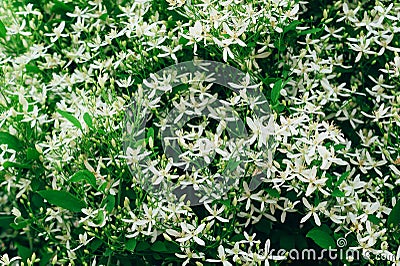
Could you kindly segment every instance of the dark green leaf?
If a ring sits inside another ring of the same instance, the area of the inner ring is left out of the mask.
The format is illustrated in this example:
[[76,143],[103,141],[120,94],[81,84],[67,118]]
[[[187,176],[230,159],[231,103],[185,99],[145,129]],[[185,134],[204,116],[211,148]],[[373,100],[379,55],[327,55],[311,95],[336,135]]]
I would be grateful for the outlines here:
[[74,9],[71,5],[63,3],[63,2],[57,0],[53,0],[54,6],[53,4],[52,10],[51,8],[52,13],[60,14],[64,14],[68,12],[72,12]]
[[379,225],[382,221],[382,220],[374,215],[370,214],[368,216],[368,220],[373,223],[377,225]]
[[296,244],[295,244],[298,249],[301,250],[308,248],[308,246],[306,238],[302,235],[297,235],[296,238]]
[[86,207],[86,204],[82,201],[77,198],[67,191],[59,190],[40,190],[42,191],[38,191],[38,194],[48,201],[51,204],[53,204],[59,207],[69,210],[73,212],[80,212],[82,208]]
[[83,118],[85,122],[88,126],[89,128],[93,128],[93,124],[91,116],[86,112],[83,116]]
[[283,83],[282,79],[279,79],[274,85],[271,92],[271,100],[273,104],[277,103],[278,100],[280,95],[280,92],[282,88],[282,83]]
[[236,242],[244,240],[245,238],[243,234],[235,234],[231,239],[232,242]]
[[342,144],[337,144],[335,145],[334,146],[334,150],[336,151],[341,150],[345,148],[346,148],[346,146]]
[[71,176],[70,181],[70,182],[74,182],[85,181],[89,184],[95,189],[97,189],[96,179],[93,173],[87,170],[81,170]]
[[114,210],[115,204],[115,197],[112,195],[108,195],[106,199],[106,205],[105,209],[106,209],[108,213],[112,212],[113,208]]
[[82,127],[78,119],[76,118],[71,114],[65,111],[59,110],[57,110],[57,112],[73,124],[73,125],[82,130]]
[[332,192],[332,196],[337,197],[345,197],[345,193],[338,189],[336,189]]
[[4,38],[6,37],[6,33],[7,33],[6,29],[2,21],[0,19],[0,38]]
[[109,14],[105,13],[98,18],[104,21],[107,19],[108,15]]
[[294,236],[286,233],[282,234],[279,241],[280,241],[280,248],[282,248],[286,250],[290,250],[295,248],[295,240]]
[[7,147],[16,151],[20,151],[23,147],[20,140],[16,137],[7,132],[0,132],[0,145],[2,144],[6,144],[9,146]]
[[302,31],[299,32],[299,35],[303,35],[312,34],[316,33],[322,30],[321,28],[312,28],[314,29],[310,29]]
[[3,167],[6,169],[11,167],[23,169],[31,169],[32,167],[32,165],[30,164],[23,164],[7,161],[3,163]]
[[104,254],[105,258],[106,257],[110,256],[113,252],[112,249],[108,248],[107,248]]
[[179,44],[184,46],[185,45],[189,42],[189,40],[183,37],[180,37],[179,42]]
[[91,243],[90,248],[91,246],[92,251],[96,251],[102,244],[103,242],[99,239],[98,238],[94,239]]
[[32,148],[28,148],[27,151],[27,160],[38,160],[40,156],[40,154],[36,149]]
[[393,208],[389,215],[387,220],[387,224],[389,225],[393,224],[395,226],[399,226],[400,224],[400,200],[398,200],[396,204]]
[[11,223],[10,226],[15,230],[20,230],[24,228],[28,225],[28,220],[26,220],[21,222],[15,223]]
[[322,248],[326,249],[331,248],[335,248],[336,246],[336,244],[334,240],[331,236],[330,234],[329,234],[325,231],[318,228],[314,228],[308,232],[306,236],[307,237],[312,239],[316,244]]
[[98,225],[100,225],[104,222],[105,216],[105,215],[103,210],[99,210],[96,216],[93,220],[94,223]]
[[14,220],[15,217],[10,215],[3,215],[1,216],[0,217],[0,227],[6,228],[10,227],[10,225]]
[[27,247],[26,247],[23,245],[19,243],[16,243],[17,248],[18,250],[18,254],[22,259],[22,260],[26,261],[29,257],[30,258],[33,252]]
[[141,251],[148,250],[151,246],[146,242],[139,242],[138,244],[137,242],[136,251],[140,252]]
[[300,22],[302,21],[297,20],[292,21],[288,26],[287,26],[283,29],[283,33],[285,33],[292,30],[296,30],[296,26],[302,23]]
[[180,252],[180,248],[179,245],[173,242],[164,242],[164,244],[166,247],[168,251],[168,253],[178,253]]
[[344,180],[350,175],[350,171],[347,171],[345,172],[340,176],[338,180],[335,184],[336,187],[339,187]]
[[280,196],[280,194],[278,190],[276,189],[271,188],[267,188],[266,190],[269,195],[275,198],[279,198]]
[[128,251],[134,251],[137,244],[137,243],[136,239],[132,238],[130,239],[126,242],[125,246]]
[[27,64],[26,66],[25,64],[25,68],[27,72],[38,73],[42,72],[41,71],[36,65],[31,64]]
[[159,241],[157,241],[151,246],[151,250],[153,251],[160,252],[168,252],[168,250],[163,242]]

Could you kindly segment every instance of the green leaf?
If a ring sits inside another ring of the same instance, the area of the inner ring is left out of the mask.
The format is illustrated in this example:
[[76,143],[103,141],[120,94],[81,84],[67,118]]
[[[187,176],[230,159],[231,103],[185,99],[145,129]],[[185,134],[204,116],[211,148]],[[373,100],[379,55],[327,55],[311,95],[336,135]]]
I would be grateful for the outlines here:
[[282,79],[279,79],[274,85],[271,92],[271,100],[273,104],[276,104],[278,100],[280,95],[280,90],[281,92],[283,82]]
[[338,180],[335,184],[336,187],[339,187],[346,178],[350,175],[350,171],[347,171],[345,172],[340,176]]
[[27,151],[27,160],[34,160],[34,161],[39,159],[40,155],[40,154],[36,149],[32,148],[28,148]]
[[334,150],[336,151],[341,150],[347,147],[346,146],[346,145],[341,144],[337,144],[335,145],[334,146]]
[[95,251],[102,245],[103,241],[97,238],[95,239],[91,242],[90,248],[91,246],[92,251]]
[[179,245],[173,242],[164,242],[164,244],[166,247],[168,251],[168,253],[178,253],[180,252],[180,248]]
[[70,182],[74,182],[85,181],[89,184],[95,189],[97,189],[96,179],[93,173],[87,170],[80,170],[70,177]]
[[332,196],[337,197],[345,197],[345,193],[338,189],[336,189],[332,192]]
[[26,247],[19,243],[16,243],[17,248],[18,252],[18,254],[22,259],[23,260],[25,261],[30,258],[33,252],[29,249],[31,248]]
[[29,72],[36,73],[40,73],[41,71],[36,65],[30,64],[26,64],[25,67],[26,71]]
[[295,246],[300,250],[302,250],[308,248],[308,244],[306,238],[302,235],[298,234],[297,236],[296,234],[295,242]]
[[98,18],[104,21],[106,21],[106,20],[108,16],[108,15],[109,14],[105,13]]
[[382,221],[382,220],[374,215],[370,214],[368,216],[368,220],[373,223],[377,225],[379,225]]
[[78,119],[76,118],[71,114],[65,111],[59,110],[57,110],[57,112],[73,124],[73,125],[82,130],[82,127]]
[[11,223],[10,226],[11,227],[15,230],[20,230],[24,228],[28,225],[28,220],[24,220],[24,221],[16,223]]
[[278,190],[276,189],[271,188],[267,188],[266,190],[269,195],[275,198],[279,198],[280,196],[280,194]]
[[273,111],[274,110],[277,111],[278,114],[284,111],[285,107],[283,104],[279,103],[278,103],[272,106]]
[[400,224],[400,200],[398,200],[396,204],[393,208],[389,215],[387,220],[387,224],[390,226],[392,223],[395,226],[399,226]]
[[107,248],[104,254],[105,258],[106,257],[110,256],[113,252],[114,251],[110,248]]
[[229,160],[226,166],[225,170],[226,170],[230,172],[236,170],[239,165],[242,162],[234,160],[233,159],[229,159]]
[[318,32],[322,30],[321,28],[312,28],[314,29],[310,29],[299,32],[298,34],[301,35],[313,34]]
[[280,244],[280,248],[286,249],[287,250],[291,250],[295,248],[295,239],[294,235],[292,235],[287,233],[283,233],[280,238],[279,240]]
[[0,21],[0,38],[5,38],[6,36],[7,31],[5,27],[5,26],[1,20]]
[[137,244],[137,243],[136,239],[132,238],[133,239],[129,239],[126,243],[125,246],[128,251],[134,251]]
[[116,201],[114,196],[112,195],[108,195],[106,199],[106,206],[105,208],[109,214],[113,210],[115,206],[115,201]]
[[52,10],[51,8],[52,13],[60,14],[64,14],[68,12],[72,12],[74,9],[71,5],[63,3],[63,2],[57,0],[53,0],[54,6],[53,4]]
[[244,240],[245,238],[243,234],[235,234],[231,239],[232,242],[238,242]]
[[296,30],[297,25],[301,24],[301,21],[297,20],[295,20],[292,22],[287,26],[283,29],[283,33],[286,33],[292,30]]
[[0,132],[0,145],[3,144],[7,144],[8,146],[8,148],[18,151],[22,150],[23,147],[20,140],[16,137],[7,132]]
[[280,39],[276,39],[274,42],[274,47],[278,49],[279,52],[284,52],[286,48],[286,47],[285,43],[281,40]]
[[325,230],[322,230],[318,228],[314,228],[308,232],[306,236],[307,237],[312,239],[316,244],[322,248],[326,249],[331,248],[335,248],[336,246],[336,244],[334,240],[331,236],[332,235],[328,234]]
[[77,198],[67,191],[59,190],[40,190],[42,191],[38,191],[38,194],[48,201],[49,203],[65,209],[69,210],[73,212],[80,212],[82,208],[86,207],[86,204],[82,201]]
[[150,244],[149,244],[146,242],[139,242],[136,247],[136,251],[138,251],[138,252],[147,250],[151,247]]
[[154,140],[154,130],[151,126],[150,128],[148,128],[147,134],[147,138],[148,140],[151,136]]
[[189,41],[189,40],[183,37],[180,37],[179,42],[179,44],[185,46]]
[[270,233],[271,229],[271,223],[267,220],[264,218],[262,218],[259,222],[255,224],[255,229],[256,229],[261,232],[267,235]]
[[89,128],[93,128],[93,122],[91,117],[87,112],[83,115],[83,119],[88,126]]
[[163,242],[159,241],[157,241],[151,246],[151,250],[153,251],[160,252],[168,252],[168,250]]
[[97,214],[93,220],[93,221],[96,225],[100,225],[104,222],[105,216],[104,210],[99,210]]
[[1,216],[0,217],[0,227],[7,228],[9,228],[11,223],[13,222],[15,217],[10,215],[3,215]]
[[3,167],[6,169],[11,167],[23,169],[32,169],[32,165],[30,164],[23,164],[7,161],[3,163]]

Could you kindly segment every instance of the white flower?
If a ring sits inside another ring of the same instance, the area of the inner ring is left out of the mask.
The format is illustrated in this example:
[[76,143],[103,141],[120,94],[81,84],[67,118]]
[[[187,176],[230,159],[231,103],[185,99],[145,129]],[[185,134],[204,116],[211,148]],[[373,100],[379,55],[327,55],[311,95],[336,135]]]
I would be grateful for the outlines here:
[[273,261],[280,260],[284,260],[287,258],[284,256],[274,255],[273,256],[272,251],[276,251],[273,249],[274,250],[270,250],[270,239],[267,239],[265,243],[264,252],[264,258],[263,258],[265,261],[265,266],[269,266],[269,260],[275,260]]
[[395,256],[391,256],[392,258],[394,257],[394,260],[391,261],[393,262],[392,266],[400,266],[400,247],[399,245],[397,252]]
[[220,259],[208,259],[205,261],[212,262],[222,262],[223,266],[232,266],[232,264],[228,261],[226,256],[224,247],[221,244],[218,248],[218,258]]
[[339,158],[335,158],[334,155],[334,149],[332,145],[329,151],[325,146],[318,146],[317,149],[319,154],[322,158],[322,164],[320,168],[323,170],[325,170],[329,169],[332,163],[334,163],[340,165],[347,165],[348,163],[343,160]]
[[45,36],[47,36],[51,37],[51,42],[53,43],[57,41],[60,37],[67,37],[68,35],[69,34],[64,34],[62,33],[65,27],[65,21],[62,21],[59,26],[53,29],[53,33],[45,33]]
[[178,238],[176,241],[181,242],[185,242],[192,239],[198,244],[202,246],[205,246],[205,242],[197,236],[203,231],[206,226],[206,224],[201,224],[196,228],[194,225],[185,223],[186,222],[182,222],[181,225],[183,235],[184,233],[183,237]]
[[327,202],[322,202],[317,205],[317,207],[312,206],[307,200],[304,196],[302,199],[304,205],[309,211],[306,216],[305,216],[301,219],[300,223],[303,223],[308,220],[311,216],[312,215],[317,226],[321,226],[321,222],[319,217],[318,216],[317,212],[325,210],[325,206],[327,205]]
[[219,215],[224,211],[225,207],[223,204],[222,207],[217,210],[216,207],[216,205],[213,206],[213,209],[211,209],[209,205],[206,202],[204,205],[207,210],[207,211],[212,215],[205,218],[208,222],[209,221],[216,219],[224,223],[229,221],[229,220],[224,218],[220,216]]
[[190,261],[192,259],[199,259],[199,260],[204,258],[204,253],[200,252],[194,252],[189,248],[182,248],[181,246],[181,250],[182,250],[184,254],[175,253],[175,257],[176,256],[179,258],[186,259],[182,264],[182,266],[186,266]]
[[7,253],[6,253],[1,256],[0,261],[1,265],[5,265],[4,266],[8,265],[12,265],[12,262],[16,261],[21,259],[22,258],[18,256],[11,258],[13,259],[9,259],[9,257]]

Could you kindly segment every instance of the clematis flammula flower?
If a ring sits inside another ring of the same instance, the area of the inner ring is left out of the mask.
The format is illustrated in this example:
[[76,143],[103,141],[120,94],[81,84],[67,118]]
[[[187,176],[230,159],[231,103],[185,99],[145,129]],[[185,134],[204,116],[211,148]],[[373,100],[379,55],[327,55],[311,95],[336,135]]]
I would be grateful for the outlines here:
[[21,260],[21,257],[17,256],[10,259],[7,253],[5,253],[5,254],[1,256],[0,260],[0,264],[3,265],[14,265],[13,261]]
[[182,233],[184,234],[183,237],[176,239],[176,241],[181,242],[185,242],[191,239],[192,239],[198,244],[202,246],[205,246],[205,242],[197,236],[205,229],[206,225],[207,224],[203,224],[199,225],[196,229],[195,225],[184,223],[185,222],[181,223]]
[[400,246],[399,246],[395,257],[393,258],[392,262],[393,262],[392,266],[400,266]]
[[47,36],[51,37],[51,42],[53,43],[57,41],[60,37],[67,37],[68,35],[69,34],[64,34],[62,33],[65,27],[65,21],[62,21],[59,26],[53,29],[53,33],[45,33],[45,36]]
[[216,205],[213,206],[213,210],[206,202],[204,206],[211,215],[205,218],[208,222],[209,221],[216,219],[222,222],[228,222],[229,220],[220,216],[219,215],[224,211],[225,207],[226,206],[223,206],[217,210],[216,207]]
[[334,163],[340,165],[347,165],[347,162],[339,158],[335,158],[334,155],[334,149],[332,145],[329,151],[325,146],[318,146],[317,149],[319,154],[322,158],[322,164],[320,168],[323,170],[325,170],[329,169],[332,163]]
[[220,262],[224,265],[222,266],[229,266],[233,265],[227,260],[227,257],[225,253],[224,247],[221,244],[218,248],[218,258],[220,259],[208,259],[205,261],[212,262]]
[[306,216],[305,216],[301,219],[300,223],[305,223],[303,222],[307,221],[312,215],[317,226],[321,226],[321,222],[320,219],[317,214],[318,211],[324,211],[327,204],[327,201],[319,203],[316,207],[315,207],[308,202],[306,198],[303,198],[302,200],[304,205],[309,211]]

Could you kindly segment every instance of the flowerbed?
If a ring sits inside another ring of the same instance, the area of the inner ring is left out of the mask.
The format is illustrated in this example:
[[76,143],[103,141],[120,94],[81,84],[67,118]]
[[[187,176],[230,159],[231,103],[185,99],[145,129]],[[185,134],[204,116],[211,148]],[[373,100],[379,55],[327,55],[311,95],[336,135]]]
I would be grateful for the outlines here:
[[[399,143],[400,125],[400,4],[387,1],[261,1],[202,1],[54,0],[10,1],[0,2],[0,229],[1,265],[243,265],[284,265],[292,263],[312,265],[400,265],[400,147]],[[155,76],[161,69],[183,62],[202,60],[228,65],[243,73],[240,79],[227,82],[233,89],[215,83],[211,75]],[[157,198],[139,182],[142,175],[156,185],[166,181],[195,189],[204,185],[218,193],[188,201],[189,197]],[[247,135],[230,142],[229,125],[216,111],[229,110],[239,118]],[[185,121],[171,138],[183,151],[182,157],[165,150],[164,129],[181,121]],[[149,114],[148,120],[134,131],[130,123],[141,121],[131,116],[143,106]],[[216,180],[221,175],[234,180],[223,190]],[[143,135],[142,142],[127,143],[125,139],[140,131]],[[292,255],[305,250],[317,253],[301,258]],[[168,121],[168,115],[173,108],[181,113]],[[333,258],[325,251],[333,249],[337,256]],[[219,99],[218,109],[208,105]],[[183,85],[171,86],[178,78]],[[132,99],[144,101],[132,106]],[[212,115],[201,113],[207,109]]]

